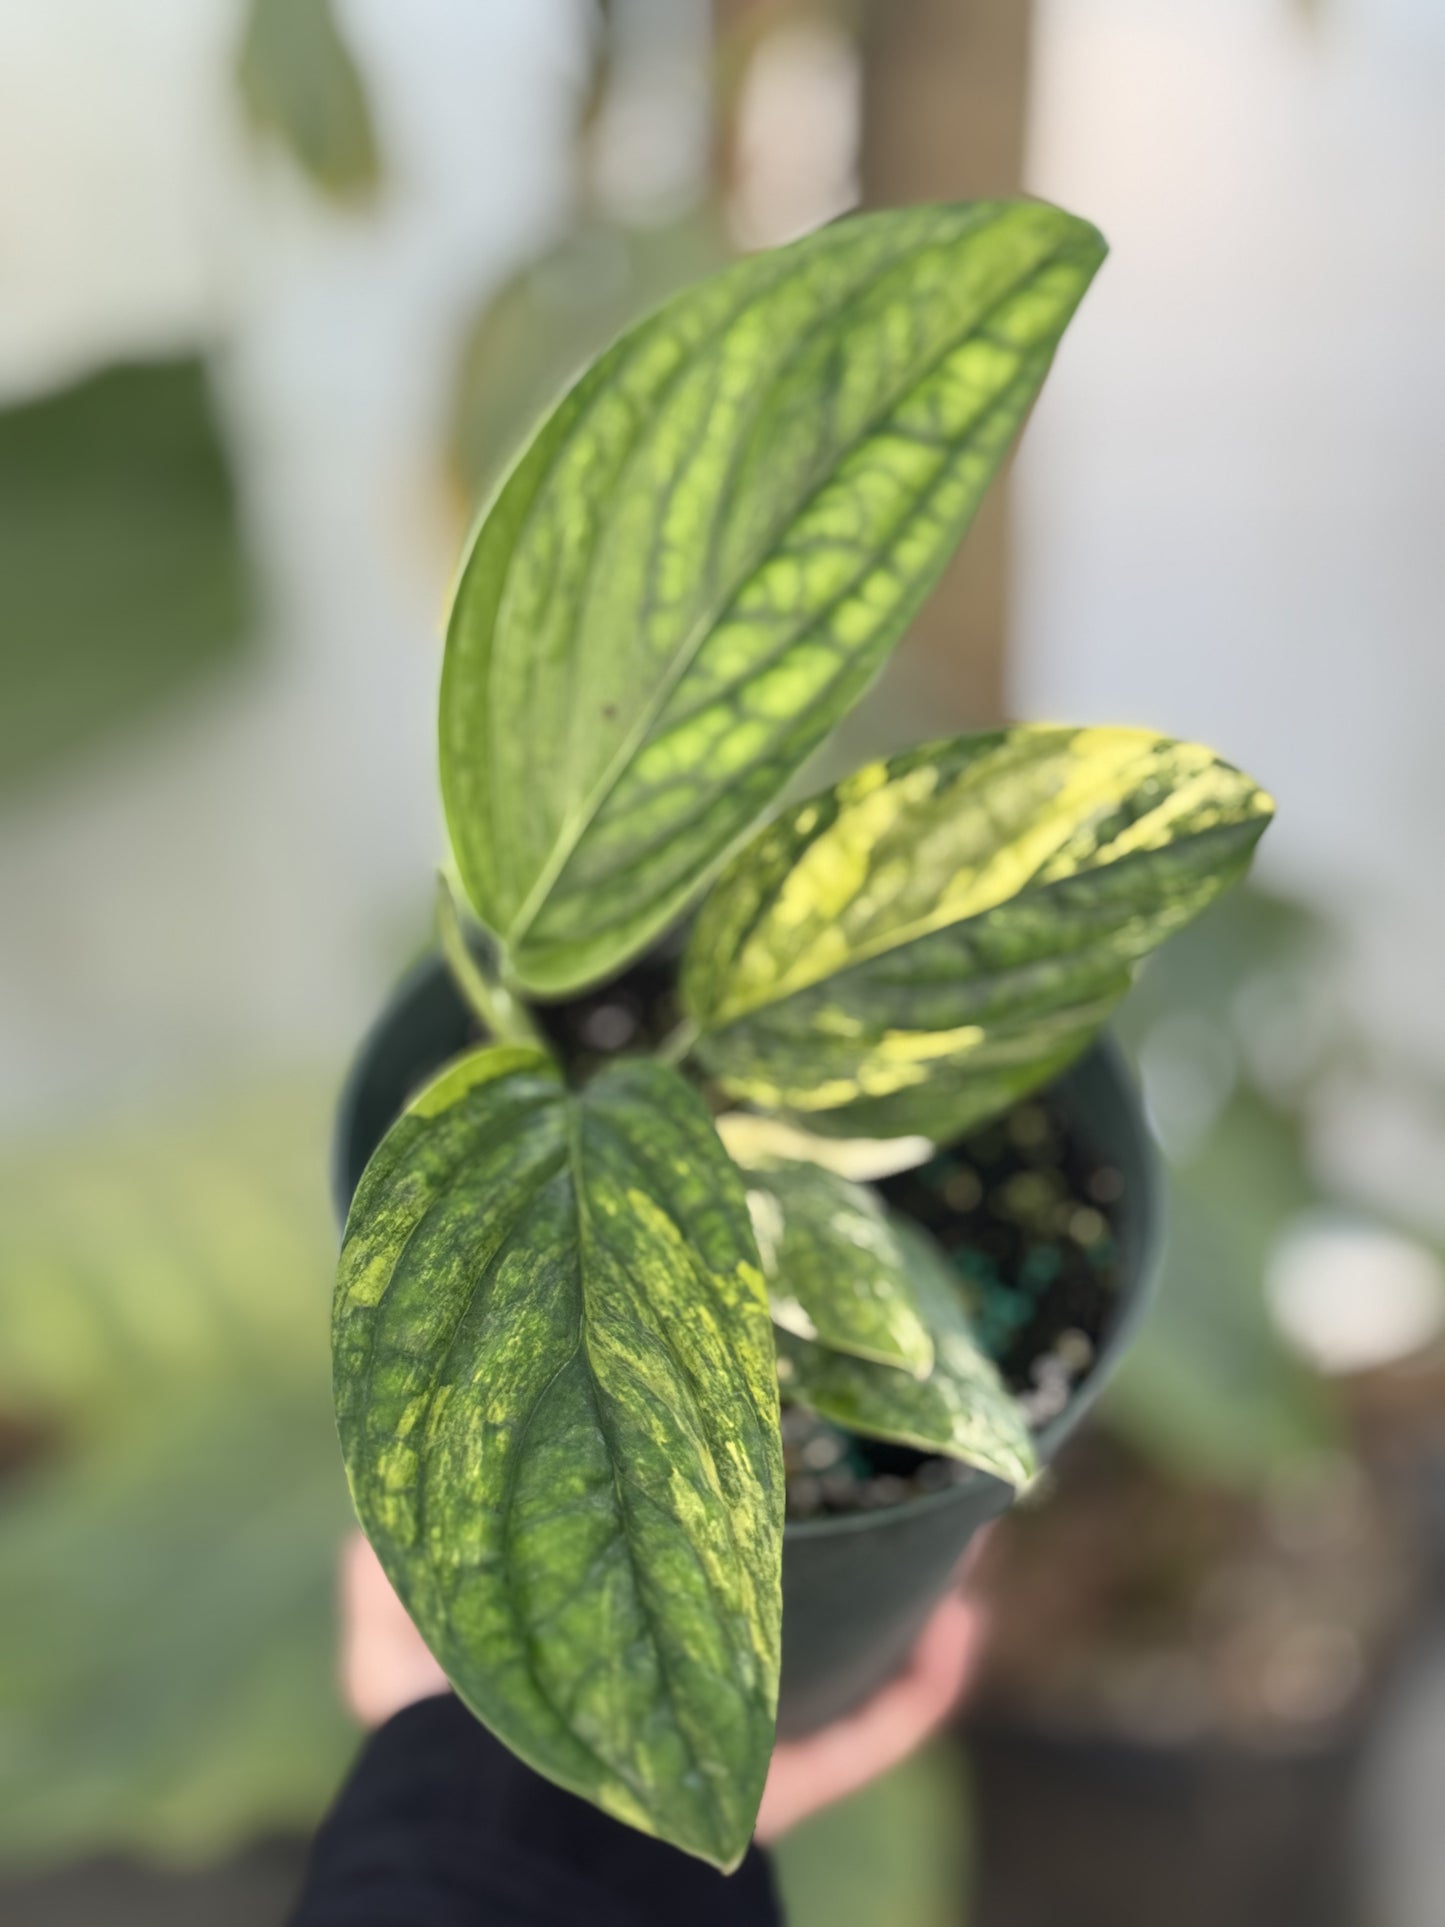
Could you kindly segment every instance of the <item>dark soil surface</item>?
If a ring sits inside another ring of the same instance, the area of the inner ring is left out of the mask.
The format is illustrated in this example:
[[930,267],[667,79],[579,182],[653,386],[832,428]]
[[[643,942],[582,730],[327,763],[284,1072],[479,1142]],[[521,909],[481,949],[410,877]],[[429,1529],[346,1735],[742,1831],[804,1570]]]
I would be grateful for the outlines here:
[[1110,1322],[1120,1286],[1113,1221],[1123,1195],[1123,1176],[1085,1145],[1048,1090],[959,1140],[924,1165],[882,1181],[878,1187],[890,1205],[921,1224],[949,1252],[969,1303],[979,1337],[1015,1391],[1031,1401],[1041,1422],[1062,1408],[1069,1386],[1087,1370]]
[[582,1080],[616,1055],[654,1052],[676,1027],[682,1013],[677,994],[677,962],[683,946],[683,933],[675,933],[629,968],[622,978],[561,1003],[533,1007],[533,1015],[565,1065]]
[[[1047,1090],[940,1152],[927,1164],[881,1181],[878,1188],[889,1204],[924,1226],[950,1255],[979,1337],[1038,1425],[1056,1416],[1090,1368],[1112,1320],[1121,1282],[1115,1251],[1114,1218],[1124,1193],[1121,1174],[1083,1143]],[[965,1465],[843,1434],[807,1412],[784,1412],[789,1518],[810,1518],[886,1505],[979,1476]]]

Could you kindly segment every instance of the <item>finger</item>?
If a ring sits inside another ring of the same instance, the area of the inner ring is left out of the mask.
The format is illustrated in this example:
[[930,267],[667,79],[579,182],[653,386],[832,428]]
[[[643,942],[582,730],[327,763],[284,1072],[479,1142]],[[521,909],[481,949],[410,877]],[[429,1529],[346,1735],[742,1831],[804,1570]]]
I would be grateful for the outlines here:
[[357,1531],[344,1544],[340,1561],[341,1689],[347,1705],[364,1726],[375,1727],[414,1701],[450,1690],[446,1676],[417,1631],[365,1537]]

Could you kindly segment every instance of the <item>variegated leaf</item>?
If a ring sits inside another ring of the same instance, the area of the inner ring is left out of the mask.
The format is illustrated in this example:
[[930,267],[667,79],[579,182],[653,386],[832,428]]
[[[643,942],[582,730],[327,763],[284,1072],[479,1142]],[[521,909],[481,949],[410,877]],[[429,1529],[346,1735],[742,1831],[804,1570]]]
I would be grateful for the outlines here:
[[740,1181],[697,1096],[675,1070],[640,1060],[621,1062],[574,1095],[539,1051],[510,1046],[472,1052],[423,1090],[390,1132],[363,1175],[348,1222],[334,1308],[334,1366],[340,1431],[357,1511],[393,1583],[463,1699],[524,1761],[612,1814],[725,1868],[738,1861],[750,1836],[772,1743],[779,1651],[782,1478],[774,1356],[765,1292]]
[[748,1202],[768,1284],[774,1321],[787,1330],[833,1348],[925,1377],[933,1362],[933,1341],[914,1298],[909,1265],[876,1194],[810,1162],[765,1157],[745,1170]]
[[1025,1413],[973,1336],[957,1283],[945,1255],[920,1228],[895,1218],[892,1231],[909,1267],[914,1295],[930,1329],[936,1356],[931,1373],[922,1381],[896,1369],[840,1353],[780,1330],[778,1337],[779,1375],[784,1395],[848,1430],[960,1459],[1021,1489],[1036,1474],[1037,1461]]
[[555,995],[608,975],[672,921],[873,677],[953,550],[1044,376],[1055,345],[1105,252],[1094,229],[1049,205],[1022,202],[927,207],[858,216],[737,264],[677,296],[604,353],[545,422],[482,520],[461,575],[448,628],[441,706],[441,773],[456,864],[479,915],[505,945],[520,985]]
[[882,1137],[917,1133],[944,1140],[997,1111],[1062,1068],[1093,1036],[1127,986],[1134,963],[1197,914],[1242,872],[1273,811],[1269,797],[1207,749],[1133,729],[1020,727],[932,744],[861,770],[832,790],[786,811],[734,859],[703,907],[683,961],[683,994],[702,1060],[731,1094],[766,1107],[807,1114],[810,1128]]

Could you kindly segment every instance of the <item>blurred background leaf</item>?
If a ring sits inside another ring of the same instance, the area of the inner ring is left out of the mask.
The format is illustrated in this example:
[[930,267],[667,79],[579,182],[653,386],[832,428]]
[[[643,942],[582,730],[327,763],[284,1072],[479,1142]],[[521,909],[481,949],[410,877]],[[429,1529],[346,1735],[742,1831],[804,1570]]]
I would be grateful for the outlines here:
[[155,1412],[166,1400],[206,1397],[215,1385],[254,1385],[260,1371],[311,1391],[329,1381],[328,1320],[335,1247],[325,1200],[323,1159],[332,1093],[324,1079],[293,1075],[237,1092],[181,1101],[156,1113],[121,1117],[87,1131],[37,1137],[0,1157],[0,1405],[23,1422],[91,1436]]
[[236,492],[202,360],[187,358],[111,367],[64,389],[0,412],[0,629],[6,653],[6,700],[0,708],[0,789],[28,776],[60,754],[74,752],[239,655],[246,640],[254,594],[238,521]]
[[1233,1485],[1262,1485],[1284,1467],[1339,1442],[1339,1426],[1315,1376],[1285,1347],[1267,1309],[1264,1287],[1270,1252],[1292,1217],[1319,1199],[1302,1160],[1298,1126],[1247,1090],[1233,1098],[1198,1154],[1169,1172],[1168,1237],[1157,1299],[1106,1401],[1110,1424],[1160,1467],[1187,1478]]
[[329,1419],[320,1400],[256,1383],[166,1408],[70,1462],[34,1472],[0,1509],[0,1854],[15,1864],[44,1863],[113,1848],[175,1860],[204,1861],[269,1832],[313,1827],[334,1789],[353,1743],[334,1691],[333,1552],[346,1511]]
[[1256,1018],[1266,1003],[1292,1009],[1298,1027],[1319,1004],[1329,972],[1327,934],[1317,917],[1251,883],[1241,887],[1154,957],[1120,1011],[1121,1029],[1138,1058],[1152,1120],[1163,1138],[1167,1185],[1167,1239],[1157,1298],[1104,1404],[1109,1423],[1161,1470],[1198,1482],[1259,1489],[1287,1466],[1342,1442],[1338,1420],[1316,1376],[1286,1347],[1265,1301],[1270,1256],[1293,1220],[1325,1198],[1307,1155],[1306,1094],[1319,1070],[1310,1036],[1296,1036],[1291,1062],[1282,1060],[1289,1041],[1274,1023],[1260,1036]]
[[0,1167],[0,1436],[12,1461],[0,1508],[0,1857],[24,1864],[113,1848],[200,1861],[269,1831],[311,1827],[331,1794],[352,1742],[333,1687],[333,1552],[349,1515],[327,1398],[327,1322],[333,1247],[319,1165],[330,1092],[320,1083],[293,1079],[228,1099],[15,1152]]
[[340,27],[331,0],[251,0],[237,66],[242,95],[255,128],[278,139],[319,190],[338,201],[363,201],[373,196],[381,183],[381,159],[364,81]]

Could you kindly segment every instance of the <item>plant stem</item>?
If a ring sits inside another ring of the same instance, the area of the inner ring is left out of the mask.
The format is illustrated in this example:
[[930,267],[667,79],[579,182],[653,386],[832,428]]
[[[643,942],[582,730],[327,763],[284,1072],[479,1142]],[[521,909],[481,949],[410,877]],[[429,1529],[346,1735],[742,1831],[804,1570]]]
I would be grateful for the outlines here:
[[685,1060],[695,1046],[700,1034],[698,1025],[688,1019],[682,1019],[658,1047],[655,1053],[657,1060],[665,1064],[676,1065]]
[[524,1006],[504,984],[490,975],[468,941],[452,889],[445,875],[439,872],[437,910],[438,940],[451,977],[473,1014],[495,1042],[541,1045],[542,1041]]

